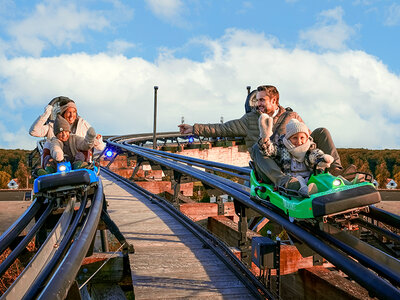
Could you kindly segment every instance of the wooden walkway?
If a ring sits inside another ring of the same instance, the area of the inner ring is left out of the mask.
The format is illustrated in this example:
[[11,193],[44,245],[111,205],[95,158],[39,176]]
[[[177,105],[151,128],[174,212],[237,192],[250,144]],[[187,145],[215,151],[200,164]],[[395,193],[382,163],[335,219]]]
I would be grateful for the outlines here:
[[106,198],[109,204],[108,209],[109,214],[129,243],[133,244],[135,248],[135,253],[129,256],[135,295],[135,299],[205,299],[254,299],[254,297],[239,280],[214,254],[211,250],[202,248],[203,244],[187,229],[156,204],[138,194],[120,181],[113,182],[111,177],[103,173],[102,177]]

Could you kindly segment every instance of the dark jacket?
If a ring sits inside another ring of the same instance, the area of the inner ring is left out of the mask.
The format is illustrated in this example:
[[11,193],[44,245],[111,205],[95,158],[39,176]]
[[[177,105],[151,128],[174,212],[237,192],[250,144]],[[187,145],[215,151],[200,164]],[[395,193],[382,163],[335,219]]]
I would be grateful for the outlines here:
[[[244,137],[246,145],[249,151],[252,146],[258,141],[260,134],[258,120],[260,112],[254,108],[251,112],[247,113],[240,118],[223,123],[211,124],[194,124],[193,128],[193,132],[195,135],[207,137]],[[279,105],[279,111],[273,120],[274,123],[273,132],[278,136],[285,134],[286,126],[290,119],[297,119],[302,122],[304,122],[297,113],[288,109],[288,110]]]

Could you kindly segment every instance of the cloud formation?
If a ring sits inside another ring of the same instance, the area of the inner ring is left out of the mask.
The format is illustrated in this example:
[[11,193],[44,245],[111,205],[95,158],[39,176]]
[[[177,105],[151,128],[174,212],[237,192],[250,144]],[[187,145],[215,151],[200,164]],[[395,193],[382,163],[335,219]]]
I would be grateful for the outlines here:
[[323,11],[319,14],[317,23],[311,28],[300,32],[300,39],[302,40],[311,46],[319,48],[325,50],[334,50],[338,51],[343,50],[347,48],[346,42],[355,34],[355,30],[351,27],[346,24],[343,20],[344,10],[340,7],[336,7],[336,8],[328,10]]
[[400,4],[394,3],[393,4],[386,8],[385,14],[386,16],[384,23],[387,26],[395,26],[400,25]]
[[[92,124],[98,132],[105,134],[122,134],[152,132],[153,100],[153,86],[158,85],[158,131],[176,131],[183,115],[187,123],[218,123],[222,115],[225,121],[241,117],[244,112],[244,101],[247,93],[246,86],[251,85],[253,89],[262,84],[273,84],[279,88],[281,105],[291,107],[300,114],[310,128],[325,127],[329,128],[338,147],[391,148],[400,148],[399,118],[400,108],[397,101],[400,97],[400,77],[394,74],[378,59],[362,51],[341,51],[317,53],[300,49],[286,49],[278,43],[276,38],[267,37],[263,34],[234,29],[230,29],[219,39],[202,39],[202,43],[209,48],[209,53],[201,62],[183,58],[177,58],[172,55],[161,55],[154,63],[138,57],[128,58],[123,55],[110,55],[103,53],[92,55],[82,53],[46,58],[13,58],[0,60],[0,84],[6,103],[2,103],[11,115],[24,110],[36,110],[39,115],[50,99],[59,95],[64,95],[76,100],[80,114]],[[15,147],[9,137],[10,131],[3,122],[0,147]],[[33,119],[21,121],[16,131],[26,135]],[[34,148],[34,138],[25,145]],[[0,114],[2,120],[7,120],[7,116]]]
[[145,0],[148,6],[153,13],[154,14],[161,19],[170,23],[178,25],[182,25],[183,20],[182,18],[182,14],[185,8],[184,3],[180,0]]
[[83,31],[88,30],[99,31],[110,25],[107,20],[100,12],[88,10],[80,7],[73,3],[66,3],[58,1],[48,1],[36,5],[33,13],[21,21],[12,23],[7,30],[12,39],[14,44],[12,50],[21,53],[25,53],[36,57],[40,56],[44,49],[54,46],[57,47],[69,46],[73,43],[79,43],[84,42],[85,38]]

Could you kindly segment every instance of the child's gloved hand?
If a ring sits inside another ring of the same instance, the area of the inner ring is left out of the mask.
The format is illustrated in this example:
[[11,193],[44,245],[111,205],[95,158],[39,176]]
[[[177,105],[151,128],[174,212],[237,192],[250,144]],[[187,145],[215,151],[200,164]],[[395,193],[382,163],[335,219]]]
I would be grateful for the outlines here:
[[94,140],[96,136],[96,133],[93,127],[90,127],[87,132],[86,135],[90,140]]
[[262,113],[259,118],[258,120],[260,133],[260,138],[261,138],[263,143],[264,143],[269,140],[272,135],[273,119],[268,114],[264,113]]
[[323,160],[324,161],[320,161],[317,166],[320,168],[329,168],[331,164],[334,160],[332,156],[328,154],[325,154],[322,156]]

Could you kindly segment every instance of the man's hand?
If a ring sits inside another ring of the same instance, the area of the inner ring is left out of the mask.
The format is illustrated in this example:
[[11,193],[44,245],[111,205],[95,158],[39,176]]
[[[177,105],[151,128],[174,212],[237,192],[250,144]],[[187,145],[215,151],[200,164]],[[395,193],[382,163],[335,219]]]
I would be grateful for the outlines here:
[[178,125],[181,135],[182,134],[189,134],[193,133],[193,126],[192,126],[188,124],[182,124]]
[[334,159],[331,155],[327,154],[325,154],[322,156],[323,160],[324,161],[320,161],[317,166],[320,168],[329,168],[331,164],[334,160]]
[[269,115],[265,113],[262,113],[260,116],[258,121],[259,123],[260,136],[262,140],[263,143],[268,142],[270,138],[272,135],[273,122],[273,118],[269,117]]

